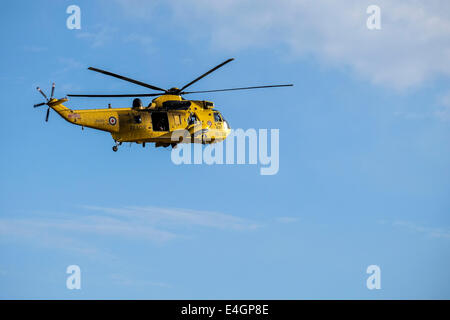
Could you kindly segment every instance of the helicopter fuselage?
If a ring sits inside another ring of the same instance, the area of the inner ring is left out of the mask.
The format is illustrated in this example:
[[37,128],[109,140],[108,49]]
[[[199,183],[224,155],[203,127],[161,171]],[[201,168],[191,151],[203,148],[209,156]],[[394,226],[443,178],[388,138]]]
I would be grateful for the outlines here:
[[148,107],[141,106],[139,98],[134,100],[132,108],[119,108],[85,109],[73,110],[62,105],[67,99],[58,100],[54,99],[47,104],[59,114],[59,115],[72,124],[104,131],[110,132],[116,142],[156,143],[156,146],[173,146],[179,143],[213,143],[223,141],[230,132],[230,126],[218,110],[214,109],[212,101],[184,100],[178,95],[163,95],[154,99]]

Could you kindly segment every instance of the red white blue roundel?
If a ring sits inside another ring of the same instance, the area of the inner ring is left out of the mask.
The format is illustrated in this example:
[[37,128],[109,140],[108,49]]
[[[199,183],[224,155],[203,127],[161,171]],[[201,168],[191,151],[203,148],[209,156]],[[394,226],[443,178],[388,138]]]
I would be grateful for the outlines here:
[[112,115],[109,119],[109,124],[114,126],[115,124],[116,126],[117,120],[114,116],[113,116]]

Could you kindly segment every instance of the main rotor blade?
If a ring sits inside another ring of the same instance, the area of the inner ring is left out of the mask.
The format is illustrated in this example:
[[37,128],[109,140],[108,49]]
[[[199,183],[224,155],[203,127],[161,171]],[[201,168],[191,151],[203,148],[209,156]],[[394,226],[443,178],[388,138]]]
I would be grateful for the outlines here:
[[256,89],[263,88],[282,87],[289,87],[294,85],[292,84],[285,84],[281,85],[277,85],[257,86],[250,87],[232,88],[224,89],[210,90],[196,91],[186,92],[182,92],[179,94],[183,94],[202,93],[214,92],[227,91],[241,90]]
[[150,97],[163,95],[165,93],[155,93],[153,94],[69,94],[66,96],[75,97]]
[[53,83],[52,86],[50,100],[53,99],[55,88],[55,83]]
[[47,101],[49,100],[45,94],[40,88],[41,87],[37,87],[37,89],[44,97]]
[[194,80],[190,82],[181,88],[180,91],[182,91],[194,83],[203,78],[209,74],[213,72],[226,64],[234,60],[234,58],[231,58],[211,69]]
[[150,89],[157,90],[165,92],[167,92],[167,90],[161,88],[145,83],[129,78],[123,76],[107,71],[99,69],[93,67],[89,67],[88,69],[94,71],[110,76],[123,80],[142,86]]

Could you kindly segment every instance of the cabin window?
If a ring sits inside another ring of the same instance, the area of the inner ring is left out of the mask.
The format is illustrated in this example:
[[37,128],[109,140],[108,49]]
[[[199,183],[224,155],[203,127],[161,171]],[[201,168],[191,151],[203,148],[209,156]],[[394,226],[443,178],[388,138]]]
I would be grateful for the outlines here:
[[138,124],[142,123],[142,119],[140,115],[136,115],[138,116],[134,116],[134,121],[137,125]]
[[153,131],[169,131],[169,124],[168,117],[166,112],[153,112],[152,114],[151,112],[151,116],[153,127]]
[[188,125],[191,125],[197,123],[199,121],[197,117],[194,113],[191,113],[188,120]]
[[176,115],[174,116],[175,120],[175,124],[177,125],[181,125],[181,115]]
[[220,114],[221,113],[215,112],[214,113],[214,121],[217,122],[222,122],[222,118]]

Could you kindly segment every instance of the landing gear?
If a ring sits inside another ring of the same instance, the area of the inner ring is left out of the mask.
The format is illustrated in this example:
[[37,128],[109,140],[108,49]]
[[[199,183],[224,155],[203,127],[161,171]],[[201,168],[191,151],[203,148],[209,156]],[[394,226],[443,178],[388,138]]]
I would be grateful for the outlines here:
[[113,151],[116,152],[118,151],[118,146],[122,144],[122,142],[115,141],[115,144],[112,148]]

